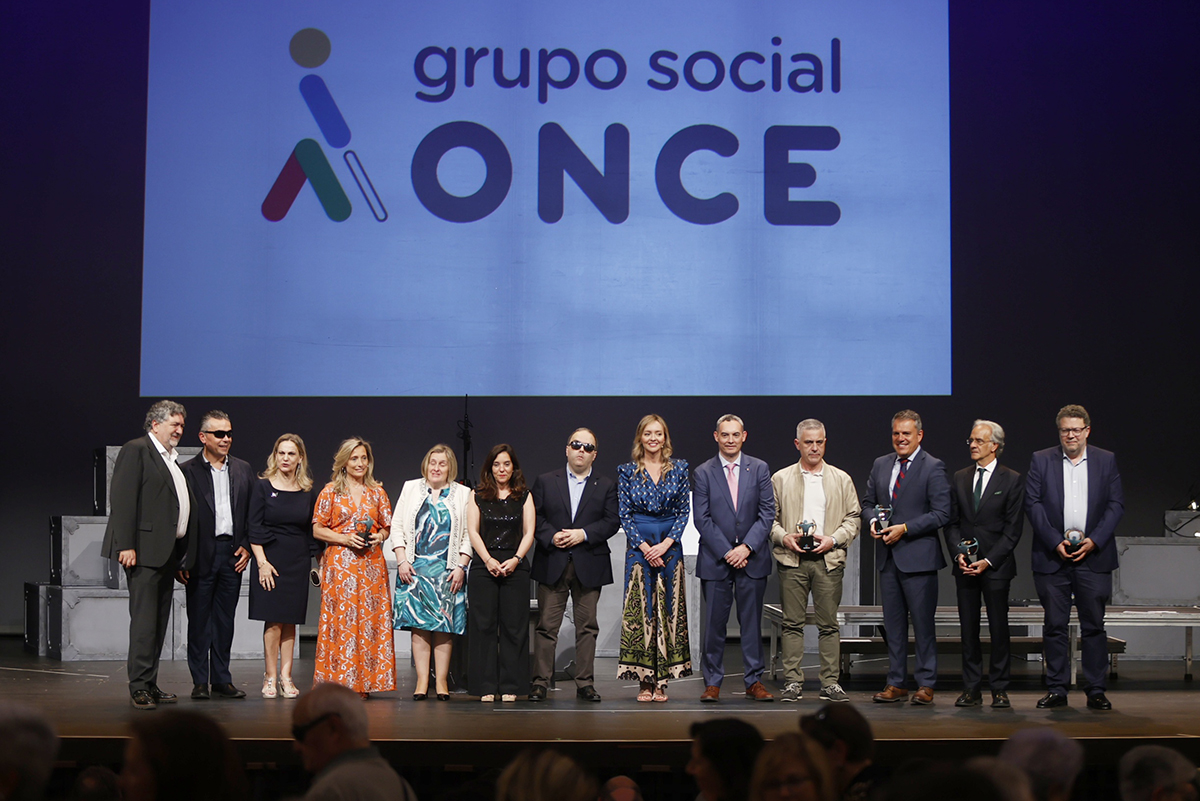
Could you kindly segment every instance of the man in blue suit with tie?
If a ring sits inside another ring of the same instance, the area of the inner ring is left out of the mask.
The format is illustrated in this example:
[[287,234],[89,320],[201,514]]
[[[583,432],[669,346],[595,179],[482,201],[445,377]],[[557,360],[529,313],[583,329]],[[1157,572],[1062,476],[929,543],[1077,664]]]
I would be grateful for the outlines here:
[[714,435],[720,454],[698,466],[694,474],[693,513],[700,540],[697,568],[706,605],[704,649],[701,663],[706,685],[701,702],[717,702],[724,673],[723,660],[728,619],[734,598],[737,602],[747,699],[773,702],[774,696],[760,683],[764,667],[761,632],[761,615],[767,581],[772,569],[770,534],[775,512],[775,500],[770,471],[766,463],[741,452],[747,436],[742,419],[730,413],[719,418]]
[[[1080,623],[1082,664],[1088,708],[1100,710],[1113,708],[1105,695],[1108,660],[1104,613],[1112,592],[1112,571],[1119,565],[1114,531],[1123,514],[1123,488],[1113,453],[1087,445],[1091,418],[1081,405],[1066,405],[1055,416],[1061,446],[1034,452],[1026,481],[1025,509],[1033,530],[1031,566],[1039,599],[1044,609],[1043,647],[1049,692],[1037,702],[1038,709],[1067,706],[1069,670],[1067,641],[1071,601],[1073,595]],[[1079,542],[1072,545],[1067,536],[1074,531]]]
[[[937,571],[946,566],[939,538],[939,528],[949,521],[951,508],[950,489],[944,463],[921,449],[923,430],[920,416],[912,410],[897,412],[892,419],[893,453],[875,460],[862,501],[863,518],[870,520],[870,532],[876,541],[875,560],[879,574],[889,662],[886,687],[872,698],[878,703],[901,702],[907,695],[907,647],[910,616],[916,643],[916,661],[914,677],[918,686],[911,703],[923,705],[932,704],[937,671],[935,623],[938,589]],[[891,507],[890,525],[879,528],[876,507]]]

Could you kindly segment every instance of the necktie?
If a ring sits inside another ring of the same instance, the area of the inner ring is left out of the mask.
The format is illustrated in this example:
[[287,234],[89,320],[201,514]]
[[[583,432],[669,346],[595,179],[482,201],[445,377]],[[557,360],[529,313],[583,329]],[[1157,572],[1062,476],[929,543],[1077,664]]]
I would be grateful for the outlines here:
[[978,510],[981,500],[984,481],[985,468],[982,467],[978,468],[974,491],[974,506],[975,510]]
[[731,494],[734,509],[737,510],[738,496],[738,479],[735,470],[737,464],[727,464],[728,475],[727,478],[729,487]]
[[898,492],[905,477],[908,459],[905,458],[900,460],[900,466],[898,474],[892,490],[892,498],[895,502]]

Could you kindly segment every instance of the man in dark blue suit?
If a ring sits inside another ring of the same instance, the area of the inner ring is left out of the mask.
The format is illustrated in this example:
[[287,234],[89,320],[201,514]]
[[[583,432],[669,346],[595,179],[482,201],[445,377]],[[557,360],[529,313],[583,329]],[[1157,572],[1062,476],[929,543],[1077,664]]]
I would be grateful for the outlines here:
[[772,568],[770,534],[775,512],[775,500],[770,471],[766,463],[741,452],[747,435],[741,418],[727,414],[719,418],[714,436],[721,452],[694,470],[693,514],[700,537],[697,570],[706,604],[704,649],[701,662],[706,685],[701,702],[717,702],[724,673],[723,661],[727,624],[733,601],[737,602],[747,699],[773,702],[774,696],[760,683],[764,667],[761,631],[762,607],[768,578]]
[[602,586],[614,583],[608,541],[620,528],[616,483],[594,471],[594,462],[598,453],[596,439],[591,429],[579,428],[570,435],[566,448],[566,466],[538,477],[531,489],[536,510],[535,551],[531,576],[537,583],[539,615],[535,630],[533,672],[529,700],[544,701],[553,672],[557,644],[568,596],[572,599],[576,638],[575,675],[577,699],[600,703],[601,697],[594,687],[594,663],[598,631],[598,605]]
[[[893,453],[875,460],[862,501],[862,512],[876,541],[875,559],[880,581],[889,663],[886,688],[872,698],[877,702],[899,702],[906,697],[908,627],[910,616],[916,643],[916,662],[914,675],[918,688],[912,699],[913,704],[932,704],[936,684],[937,666],[935,622],[938,588],[937,571],[946,565],[939,537],[939,528],[949,521],[951,505],[949,484],[943,462],[922,450],[923,427],[919,414],[906,410],[896,413],[892,420]],[[889,506],[892,510],[890,525],[880,528],[876,508]]]
[[[1111,704],[1105,695],[1108,660],[1104,613],[1112,592],[1112,572],[1118,565],[1115,530],[1123,514],[1123,490],[1113,453],[1086,444],[1090,433],[1090,417],[1082,405],[1066,405],[1055,416],[1061,446],[1034,452],[1026,481],[1025,508],[1033,530],[1032,565],[1037,592],[1045,613],[1043,634],[1048,693],[1036,703],[1039,709],[1066,706],[1069,681],[1068,632],[1071,601],[1074,595],[1080,626],[1083,676],[1089,709],[1110,710]],[[1080,543],[1072,545],[1067,537],[1074,532]]]
[[248,505],[254,474],[248,462],[229,455],[232,439],[232,426],[225,412],[213,410],[201,420],[199,437],[204,449],[201,454],[184,465],[182,470],[197,501],[193,513],[197,520],[197,543],[195,564],[190,571],[181,572],[180,578],[186,585],[188,628],[188,662],[194,685],[191,697],[196,700],[245,698],[245,693],[232,683],[230,663],[236,609],[239,599],[243,572],[249,561]]

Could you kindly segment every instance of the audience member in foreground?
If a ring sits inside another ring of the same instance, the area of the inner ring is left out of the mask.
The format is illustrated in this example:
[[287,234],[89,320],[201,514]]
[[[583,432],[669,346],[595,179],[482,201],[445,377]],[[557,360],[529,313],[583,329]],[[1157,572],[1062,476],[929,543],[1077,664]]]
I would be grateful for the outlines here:
[[131,721],[132,736],[127,743],[121,777],[122,797],[127,801],[154,801],[159,798],[186,801],[240,801],[248,798],[247,784],[240,760],[222,727],[207,716],[190,712],[172,712],[163,716],[145,717]]
[[764,745],[763,737],[753,725],[735,718],[721,718],[691,724],[690,733],[693,740],[691,758],[685,770],[695,779],[702,801],[746,801],[757,758]]
[[926,759],[917,759],[898,767],[877,798],[884,801],[1006,801],[1004,794],[986,774],[963,767],[936,763]]
[[643,796],[639,785],[630,777],[623,775],[611,777],[601,788],[600,801],[643,801]]
[[749,801],[774,801],[778,799],[793,798],[802,801],[834,801],[837,797],[837,788],[825,751],[814,739],[805,734],[788,732],[764,746],[758,757],[750,786]]
[[1122,757],[1119,764],[1119,788],[1122,801],[1197,801],[1198,793],[1197,767],[1181,754],[1169,748],[1153,745],[1145,745],[1133,748]]
[[877,787],[887,780],[891,770],[874,763],[875,745],[871,726],[854,705],[829,703],[818,709],[815,714],[801,716],[800,729],[824,748],[835,781],[836,796],[846,801],[866,801]]
[[51,724],[39,711],[19,703],[0,701],[0,761],[0,798],[15,801],[40,798],[50,775],[59,746],[59,740]]
[[72,801],[121,801],[120,777],[110,768],[100,765],[92,765],[81,771],[75,780],[70,794],[68,798]]
[[551,750],[541,751],[526,750],[510,763],[497,780],[495,801],[596,801],[600,792],[596,782],[574,759]]
[[305,769],[314,774],[313,784],[305,797],[306,801],[359,799],[366,801],[387,799],[391,801],[415,801],[416,796],[408,782],[398,775],[370,743],[367,716],[363,703],[356,692],[338,684],[326,683],[319,685],[299,699],[293,713],[292,733],[295,740],[295,748],[301,753]]
[[1017,730],[1002,746],[998,755],[1000,760],[1023,769],[1030,779],[1035,801],[1070,801],[1075,781],[1083,767],[1083,748],[1075,741],[1053,729],[1045,728]]
[[1031,783],[1027,774],[1020,770],[1013,770],[1012,766],[992,756],[978,756],[967,760],[964,767],[988,777],[1001,793],[1005,801],[1034,801]]

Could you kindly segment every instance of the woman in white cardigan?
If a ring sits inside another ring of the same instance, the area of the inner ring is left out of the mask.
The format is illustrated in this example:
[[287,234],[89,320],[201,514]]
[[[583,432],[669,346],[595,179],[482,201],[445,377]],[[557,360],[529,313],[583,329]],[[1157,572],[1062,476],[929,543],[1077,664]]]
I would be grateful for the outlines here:
[[422,701],[428,698],[431,653],[433,657],[437,700],[449,701],[448,672],[452,648],[452,635],[464,633],[466,622],[465,575],[472,553],[465,523],[467,502],[471,493],[465,486],[455,483],[457,464],[453,451],[448,445],[440,444],[430,449],[423,459],[421,467],[423,479],[407,480],[395,505],[391,536],[386,546],[394,550],[398,566],[394,608],[394,628],[411,631],[416,677],[414,700]]

